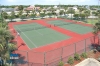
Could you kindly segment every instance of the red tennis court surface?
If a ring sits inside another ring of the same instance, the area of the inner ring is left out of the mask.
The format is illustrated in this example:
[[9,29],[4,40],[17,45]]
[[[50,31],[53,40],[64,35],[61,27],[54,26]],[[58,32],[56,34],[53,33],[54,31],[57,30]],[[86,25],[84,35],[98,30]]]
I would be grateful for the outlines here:
[[[18,45],[18,50],[15,52],[18,53],[22,56],[20,57],[24,57],[23,61],[29,62],[27,63],[17,63],[19,61],[16,61],[16,62],[18,66],[42,66],[46,65],[47,66],[51,66],[55,65],[56,66],[60,60],[65,61],[63,62],[67,62],[67,60],[69,56],[74,56],[72,55],[76,52],[78,52],[78,53],[90,50],[89,46],[93,43],[94,43],[94,41],[98,44],[98,38],[96,37],[95,41],[94,38],[94,37],[92,33],[91,32],[86,34],[81,35],[71,31],[58,27],[54,27],[52,24],[51,27],[48,27],[63,34],[65,34],[71,37],[70,39],[61,41],[62,42],[57,42],[44,46],[38,48],[34,48],[30,50],[21,38],[19,35],[16,40],[16,38],[14,39],[15,42],[18,38],[17,47]],[[67,22],[72,22],[72,20],[61,19],[59,18],[57,19],[51,18],[49,19],[33,20],[21,22],[15,22],[9,23],[9,26],[8,24],[10,31],[11,29],[11,33],[16,37],[16,34],[13,30],[15,30],[14,27],[14,25],[21,24],[27,24],[31,23],[36,22],[39,24],[46,26],[47,25],[51,25],[46,21],[55,20],[63,20]],[[78,21],[77,25],[78,24],[91,27],[92,29],[92,26],[88,24],[83,23],[79,23]]]

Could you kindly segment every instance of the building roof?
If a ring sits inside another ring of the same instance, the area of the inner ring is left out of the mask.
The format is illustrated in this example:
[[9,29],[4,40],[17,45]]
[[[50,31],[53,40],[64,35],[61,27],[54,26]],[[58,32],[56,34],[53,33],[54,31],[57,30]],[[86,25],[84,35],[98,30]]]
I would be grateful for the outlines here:
[[84,60],[83,61],[76,65],[74,66],[100,66],[100,62],[93,58],[89,58]]
[[1,11],[10,12],[14,11],[14,8],[1,8],[0,11],[1,13]]

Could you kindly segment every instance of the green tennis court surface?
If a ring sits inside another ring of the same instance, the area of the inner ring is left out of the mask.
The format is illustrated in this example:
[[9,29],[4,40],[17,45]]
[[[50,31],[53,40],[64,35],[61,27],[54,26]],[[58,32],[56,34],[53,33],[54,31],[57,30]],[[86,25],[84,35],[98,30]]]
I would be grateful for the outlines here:
[[70,38],[69,36],[62,34],[56,31],[49,28],[43,26],[36,23],[31,23],[33,24],[27,24],[19,25],[15,25],[14,28],[17,29],[15,30],[19,32],[21,37],[28,46],[30,49],[42,46],[53,43],[58,42],[62,40],[64,40]]
[[[56,25],[62,28],[75,32],[79,34],[85,34],[91,32],[92,32],[93,29],[90,27],[77,24],[68,22],[65,22],[61,20],[55,20],[53,21],[48,21],[49,25],[50,24]],[[67,25],[62,25],[60,26],[60,24],[65,24]]]

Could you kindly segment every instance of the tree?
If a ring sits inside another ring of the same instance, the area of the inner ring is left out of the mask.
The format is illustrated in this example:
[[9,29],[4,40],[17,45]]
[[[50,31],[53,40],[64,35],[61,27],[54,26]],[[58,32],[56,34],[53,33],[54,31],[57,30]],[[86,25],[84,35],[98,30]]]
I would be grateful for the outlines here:
[[18,11],[19,9],[20,11],[24,9],[23,5],[19,5],[18,7]]
[[71,8],[69,9],[68,9],[67,13],[70,14],[74,14],[75,12],[75,10]]
[[95,38],[98,34],[100,31],[100,21],[99,21],[96,23],[95,24],[93,28],[94,40],[95,43]]
[[43,17],[41,18],[45,17],[45,13],[40,13],[40,17]]
[[43,10],[44,13],[46,13],[46,10]]
[[14,39],[14,38],[8,30],[4,28],[1,28],[0,31],[0,51],[1,49],[0,55],[1,59],[2,59],[6,62],[2,64],[5,64],[8,59],[9,61],[10,56],[11,55],[9,55],[11,50],[15,50],[14,47],[15,49],[15,45],[13,44],[9,44],[9,41],[13,39]]
[[33,15],[32,13],[30,17],[34,19],[36,16],[37,15],[33,13]]
[[2,22],[4,23],[0,23],[0,27],[3,28],[8,29],[8,23],[5,21]]
[[23,13],[22,9],[21,11],[19,11],[18,16],[20,19]]
[[48,12],[50,13],[47,13],[50,18],[52,15],[52,13]]
[[26,15],[21,15],[20,17],[22,20],[26,18]]
[[63,15],[64,13],[64,11],[62,9],[60,12],[60,15]]
[[39,9],[38,11],[40,14],[41,10],[41,9]]
[[18,16],[20,17],[23,13],[22,9],[20,12],[19,10]]
[[85,10],[84,13],[86,17],[87,20],[89,15],[90,17],[90,11],[89,10]]
[[6,12],[2,12],[4,18],[7,19],[8,18],[8,14]]
[[32,10],[32,14],[36,13],[34,12],[36,11]]
[[10,17],[9,15],[9,19],[11,19],[11,21],[15,18],[15,14],[14,11],[12,11]]
[[26,14],[28,18],[30,11],[28,10],[25,12],[28,14]]
[[84,8],[82,7],[77,8],[79,9],[80,15],[80,21],[81,19],[82,10],[83,12]]
[[72,14],[75,14],[75,10],[73,8],[69,8],[71,9],[68,9],[67,14],[71,14],[71,20],[72,18]]
[[66,12],[68,8],[69,7],[65,7],[64,15],[65,14],[66,16]]
[[75,14],[73,15],[75,20],[78,20],[79,18],[79,14]]
[[81,20],[85,20],[85,14],[81,14],[79,15],[81,18]]

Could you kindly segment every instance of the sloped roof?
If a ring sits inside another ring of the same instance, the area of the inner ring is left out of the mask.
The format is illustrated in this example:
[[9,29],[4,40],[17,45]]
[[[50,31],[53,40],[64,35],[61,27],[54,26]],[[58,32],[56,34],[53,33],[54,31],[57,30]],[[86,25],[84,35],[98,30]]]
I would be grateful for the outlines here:
[[76,65],[74,66],[100,66],[100,62],[93,58],[89,58],[84,60],[83,61]]

